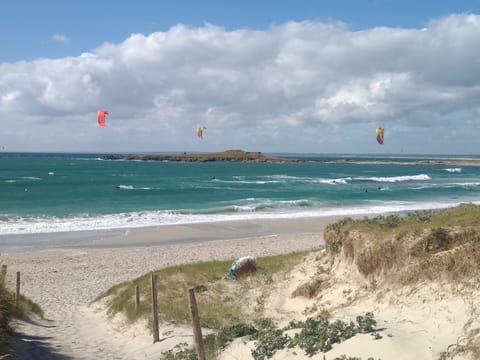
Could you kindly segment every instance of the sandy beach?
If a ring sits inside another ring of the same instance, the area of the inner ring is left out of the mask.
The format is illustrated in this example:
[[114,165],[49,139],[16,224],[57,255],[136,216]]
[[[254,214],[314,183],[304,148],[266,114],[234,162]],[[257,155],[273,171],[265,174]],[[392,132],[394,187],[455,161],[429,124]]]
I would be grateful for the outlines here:
[[[160,325],[160,341],[154,344],[147,324],[141,322],[127,328],[120,318],[108,319],[99,304],[91,305],[93,299],[114,285],[164,267],[203,260],[233,260],[246,255],[264,256],[310,249],[316,250],[308,256],[283,280],[275,283],[265,303],[265,315],[284,327],[291,319],[304,320],[315,311],[327,310],[333,318],[349,322],[365,312],[374,312],[381,339],[376,341],[370,334],[360,334],[334,346],[332,350],[309,357],[300,349],[282,349],[273,356],[273,360],[302,359],[331,360],[344,355],[387,360],[436,360],[440,359],[479,360],[463,351],[468,342],[477,341],[480,333],[480,311],[478,304],[480,289],[476,280],[472,282],[424,281],[406,286],[393,286],[379,278],[367,278],[361,275],[355,265],[347,259],[340,258],[332,262],[324,248],[324,229],[327,224],[334,222],[336,218],[303,218],[287,220],[263,220],[170,226],[125,231],[122,235],[99,238],[84,246],[48,247],[41,250],[25,252],[3,253],[1,259],[8,267],[7,282],[13,289],[16,271],[21,271],[21,292],[43,307],[46,319],[32,318],[26,321],[14,321],[18,337],[15,343],[15,353],[20,360],[49,359],[56,360],[79,359],[135,359],[142,360],[159,359],[161,354],[181,342],[193,343],[193,331],[187,326]],[[237,338],[220,356],[219,360],[253,359],[251,352],[255,342]],[[294,289],[313,280],[322,281],[322,293],[313,298],[293,297]],[[319,275],[319,269],[325,272]]]
[[132,279],[156,269],[178,264],[206,260],[234,259],[246,255],[262,256],[316,248],[323,244],[322,229],[335,218],[303,218],[298,219],[275,221],[263,220],[167,226],[155,228],[128,230],[121,235],[98,238],[74,247],[70,238],[64,243],[56,240],[54,248],[46,242],[42,248],[27,252],[1,253],[2,263],[8,266],[7,280],[10,287],[14,288],[15,275],[18,270],[21,274],[21,292],[40,305],[44,311],[47,320],[17,321],[16,326],[20,339],[17,343],[16,351],[20,359],[158,359],[161,352],[171,348],[178,340],[191,341],[192,333],[190,329],[184,329],[175,336],[170,335],[167,340],[154,344],[145,326],[126,330],[120,324],[107,321],[103,313],[88,305],[94,298],[115,284]]

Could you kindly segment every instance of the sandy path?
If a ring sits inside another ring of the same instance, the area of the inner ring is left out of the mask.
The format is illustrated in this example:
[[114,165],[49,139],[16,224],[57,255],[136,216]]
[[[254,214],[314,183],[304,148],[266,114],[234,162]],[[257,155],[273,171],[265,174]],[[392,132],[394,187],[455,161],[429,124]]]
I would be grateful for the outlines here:
[[[327,221],[311,219],[307,222],[298,220],[284,221],[268,225],[269,231],[263,231],[263,236],[234,240],[188,242],[178,245],[123,247],[104,248],[60,249],[19,254],[2,254],[1,261],[8,266],[7,282],[14,289],[15,273],[21,271],[21,291],[42,307],[48,320],[16,321],[16,327],[20,338],[16,343],[16,356],[25,360],[34,359],[158,359],[161,352],[169,348],[179,339],[191,341],[191,335],[180,332],[179,336],[154,344],[145,328],[131,328],[127,331],[119,331],[118,327],[105,320],[104,315],[88,305],[95,297],[119,282],[130,280],[156,269],[178,264],[203,260],[233,259],[246,255],[264,256],[318,247],[323,243],[322,230]],[[130,232],[127,238],[116,239],[120,242],[144,243],[146,238],[168,238],[168,234],[158,233],[165,230],[153,229],[146,231]],[[170,232],[174,238],[182,239],[181,231],[177,228],[176,232]],[[229,235],[225,232],[225,238],[234,238],[235,232]],[[109,239],[110,247],[114,241]]]

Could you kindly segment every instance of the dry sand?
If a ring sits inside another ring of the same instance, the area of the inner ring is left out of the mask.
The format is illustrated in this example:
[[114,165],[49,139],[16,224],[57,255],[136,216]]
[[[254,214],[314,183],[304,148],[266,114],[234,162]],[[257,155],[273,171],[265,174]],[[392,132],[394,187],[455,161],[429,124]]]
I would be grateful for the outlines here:
[[96,239],[90,246],[79,248],[73,247],[43,250],[25,253],[2,254],[1,261],[8,266],[7,282],[13,290],[17,270],[21,273],[21,292],[41,306],[48,320],[16,321],[16,327],[21,339],[16,343],[16,354],[21,359],[159,359],[161,352],[171,348],[178,341],[191,342],[192,334],[191,329],[163,329],[166,340],[152,345],[152,338],[145,327],[139,326],[127,329],[121,328],[121,324],[107,321],[103,313],[88,305],[94,298],[114,285],[163,267],[202,260],[232,260],[245,255],[263,256],[308,249],[317,248],[323,244],[322,230],[333,218],[311,218],[276,221],[249,221],[169,226],[125,231],[125,235]]
[[[375,340],[371,334],[359,334],[339,344],[334,344],[333,349],[325,353],[319,353],[311,357],[298,348],[281,350],[273,356],[271,360],[284,360],[288,359],[303,360],[331,360],[345,355],[366,360],[370,358],[377,360],[479,360],[478,356],[467,354],[462,350],[468,343],[469,335],[479,341],[480,323],[480,287],[478,281],[471,283],[425,282],[403,287],[379,286],[376,292],[372,288],[372,279],[367,279],[359,274],[355,266],[339,261],[330,268],[330,259],[318,252],[311,255],[293,271],[285,282],[278,283],[266,303],[266,316],[275,319],[279,326],[286,326],[291,319],[302,320],[326,310],[330,315],[332,320],[355,321],[357,316],[370,312],[374,314],[381,339]],[[319,262],[330,274],[324,278],[329,282],[322,284],[323,291],[313,299],[291,296],[292,292],[299,286],[318,276]],[[254,348],[254,342],[238,339],[220,356],[219,360],[252,359],[250,350]]]
[[[16,322],[20,338],[15,349],[20,359],[51,359],[55,360],[78,359],[160,359],[160,354],[180,342],[192,343],[192,329],[179,327],[161,327],[161,342],[154,344],[145,323],[125,328],[119,319],[113,322],[106,319],[103,312],[88,303],[98,295],[117,283],[135,278],[156,269],[176,264],[204,260],[234,259],[246,255],[262,256],[322,247],[324,226],[337,219],[313,218],[276,221],[254,221],[191,225],[132,230],[121,236],[95,240],[90,247],[48,250],[19,254],[2,254],[2,262],[8,265],[8,283],[13,287],[15,271],[22,273],[22,292],[40,305],[49,321],[36,319],[30,322]],[[388,285],[381,291],[372,291],[372,279],[364,279],[352,265],[342,262],[331,264],[320,250],[307,257],[284,281],[275,283],[271,295],[266,301],[266,314],[283,326],[291,319],[301,320],[324,309],[328,310],[333,319],[352,320],[368,311],[374,313],[383,339],[375,340],[368,334],[358,335],[334,347],[330,352],[307,357],[301,349],[286,349],[275,353],[273,360],[333,359],[341,355],[388,360],[437,360],[441,359],[478,360],[467,356],[461,351],[469,332],[480,333],[480,285],[437,283],[421,283],[410,287],[390,289]],[[290,296],[293,290],[318,275],[321,263],[334,276],[328,280],[330,285],[314,300]],[[220,360],[252,359],[253,340],[236,339],[221,356]]]

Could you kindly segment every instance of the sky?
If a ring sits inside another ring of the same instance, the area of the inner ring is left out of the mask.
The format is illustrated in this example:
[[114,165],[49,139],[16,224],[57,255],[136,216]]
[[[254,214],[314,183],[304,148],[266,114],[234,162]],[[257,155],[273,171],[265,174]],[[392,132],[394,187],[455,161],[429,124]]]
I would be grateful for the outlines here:
[[[238,149],[271,153],[426,154],[480,155],[480,0],[295,0],[232,1],[224,0],[142,0],[130,1],[0,0],[0,151],[51,152],[205,152]],[[98,109],[109,110],[106,127],[97,124]],[[381,146],[375,139],[375,127],[385,127],[385,142]],[[201,124],[206,126],[203,139],[196,137],[195,128]]]

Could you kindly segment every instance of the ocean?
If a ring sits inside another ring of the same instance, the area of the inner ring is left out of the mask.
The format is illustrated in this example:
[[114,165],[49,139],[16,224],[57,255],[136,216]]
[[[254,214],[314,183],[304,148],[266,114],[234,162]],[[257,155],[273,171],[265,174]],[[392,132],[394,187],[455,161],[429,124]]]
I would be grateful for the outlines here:
[[[410,163],[405,165],[334,163],[307,162],[303,163],[265,163],[126,161],[101,160],[102,154],[56,154],[0,153],[0,241],[7,241],[17,235],[67,233],[112,230],[167,225],[249,219],[272,219],[325,216],[349,216],[383,214],[450,207],[463,202],[480,203],[480,167],[467,166],[419,165],[414,162],[428,157],[409,156],[394,157],[307,154],[294,156],[298,158],[329,160],[343,159],[400,161]],[[288,154],[269,154],[277,156],[293,156]]]

